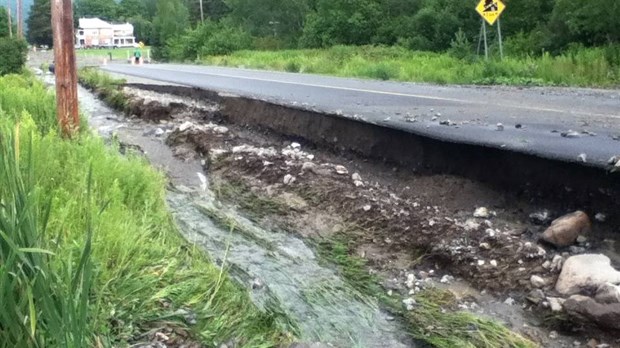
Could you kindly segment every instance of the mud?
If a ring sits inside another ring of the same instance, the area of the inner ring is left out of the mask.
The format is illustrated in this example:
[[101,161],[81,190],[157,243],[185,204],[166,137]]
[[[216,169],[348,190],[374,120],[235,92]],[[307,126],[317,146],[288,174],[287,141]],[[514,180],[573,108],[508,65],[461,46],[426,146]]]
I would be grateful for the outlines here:
[[[439,142],[347,120],[240,98],[180,87],[129,85],[126,92],[138,99],[149,93],[166,91],[165,97],[181,98],[181,106],[196,100],[206,101],[208,108],[179,108],[154,124],[136,122],[135,131],[161,128],[177,162],[203,164],[213,191],[221,200],[233,203],[252,220],[234,219],[263,230],[285,231],[306,239],[346,236],[358,256],[368,260],[369,271],[382,277],[385,289],[396,296],[404,296],[427,284],[447,288],[457,296],[460,308],[503,320],[515,330],[546,346],[553,347],[571,346],[574,340],[595,337],[609,340],[607,334],[592,329],[573,326],[561,327],[569,336],[549,339],[549,326],[544,323],[549,313],[542,302],[536,305],[526,299],[531,288],[530,275],[542,275],[549,283],[544,292],[551,293],[559,271],[542,266],[557,255],[566,256],[587,251],[603,252],[619,262],[615,245],[618,222],[612,213],[617,206],[618,181],[596,168],[579,167],[512,153]],[[537,243],[543,227],[532,223],[528,215],[546,209],[554,217],[578,208],[585,209],[592,215],[603,211],[611,218],[606,222],[596,224],[594,233],[579,247],[559,250]],[[177,211],[195,208],[195,203],[178,201],[171,194],[171,206]],[[478,207],[486,207],[490,212],[488,218],[474,218],[473,213]],[[419,280],[412,288],[405,283],[410,273]],[[196,212],[186,212],[185,219],[197,216]],[[148,131],[140,136],[154,138]],[[200,235],[189,233],[190,239]]]

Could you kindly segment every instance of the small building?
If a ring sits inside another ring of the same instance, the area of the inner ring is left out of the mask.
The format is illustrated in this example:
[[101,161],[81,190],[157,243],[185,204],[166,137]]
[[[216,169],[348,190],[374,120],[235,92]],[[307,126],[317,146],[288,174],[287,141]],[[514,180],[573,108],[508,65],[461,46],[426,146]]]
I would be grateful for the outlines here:
[[132,47],[136,44],[133,33],[134,29],[130,23],[120,24],[112,24],[97,18],[80,18],[78,27],[75,31],[76,40],[75,43],[77,48],[109,48]]

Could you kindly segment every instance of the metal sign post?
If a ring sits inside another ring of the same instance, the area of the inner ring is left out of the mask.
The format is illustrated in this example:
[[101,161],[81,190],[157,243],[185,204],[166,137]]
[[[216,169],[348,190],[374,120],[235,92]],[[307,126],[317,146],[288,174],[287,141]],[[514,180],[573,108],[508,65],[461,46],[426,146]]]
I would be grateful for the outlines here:
[[499,42],[500,58],[501,59],[503,60],[503,46],[501,30],[500,20],[498,17],[497,24],[498,38]]
[[503,60],[503,46],[499,18],[502,13],[505,9],[505,4],[500,0],[481,0],[476,7],[476,11],[479,13],[483,20],[482,23],[482,33],[484,38],[485,52],[485,59],[489,60],[488,59],[488,47],[486,29],[486,22],[493,26],[497,20],[497,26],[499,42],[500,56]]

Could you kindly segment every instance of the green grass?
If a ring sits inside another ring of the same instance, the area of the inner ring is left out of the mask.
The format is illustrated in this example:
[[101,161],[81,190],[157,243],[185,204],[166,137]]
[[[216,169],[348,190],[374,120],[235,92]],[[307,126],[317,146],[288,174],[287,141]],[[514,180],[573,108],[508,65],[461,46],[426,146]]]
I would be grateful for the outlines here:
[[82,68],[79,72],[79,83],[93,91],[105,102],[111,107],[120,111],[124,111],[128,103],[128,99],[122,91],[122,87],[125,82],[124,80],[114,78],[96,68]]
[[354,255],[352,238],[344,234],[339,234],[329,239],[316,241],[317,251],[323,259],[336,265],[341,274],[352,286],[368,296],[376,297],[381,303],[392,311],[401,315],[407,323],[412,336],[436,347],[445,348],[465,347],[470,348],[501,348],[510,347],[514,348],[537,347],[534,343],[514,333],[498,322],[466,312],[452,310],[455,304],[455,297],[448,291],[436,289],[426,289],[414,296],[417,304],[413,311],[404,310],[399,296],[389,297],[379,284],[379,280],[377,276],[369,274],[366,265],[367,261]]
[[599,87],[615,87],[620,85],[620,63],[608,57],[605,48],[582,49],[558,56],[552,56],[548,54],[518,58],[508,57],[501,61],[495,58],[487,62],[481,59],[462,60],[446,54],[412,51],[399,47],[381,47],[365,46],[361,47],[343,46],[337,46],[327,49],[317,49],[270,51],[239,51],[230,55],[205,57],[201,63],[216,65],[299,72],[351,77],[446,84],[495,84],[518,85],[545,85]]
[[[87,58],[109,58],[109,55],[111,52],[113,60],[122,60],[126,61],[129,57],[133,57],[133,53],[136,48],[120,48],[116,49],[76,49],[76,55],[79,59],[80,57]],[[150,51],[150,47],[147,46],[141,50],[143,54],[144,59],[147,60],[147,52]]]
[[[90,346],[126,346],[136,335],[152,328],[170,327],[190,331],[192,338],[206,346],[216,346],[231,339],[238,339],[244,347],[273,347],[289,340],[289,334],[280,330],[273,315],[260,312],[250,301],[247,291],[229,279],[225,270],[214,266],[203,252],[188,244],[180,237],[165,205],[165,178],[139,157],[118,155],[118,148],[105,146],[104,141],[85,132],[71,142],[58,137],[53,121],[54,99],[32,78],[21,76],[0,77],[0,124],[2,128],[0,182],[0,292],[3,308],[0,318],[0,347],[39,346],[83,347]],[[185,309],[196,314],[197,324],[189,325],[175,311]]]

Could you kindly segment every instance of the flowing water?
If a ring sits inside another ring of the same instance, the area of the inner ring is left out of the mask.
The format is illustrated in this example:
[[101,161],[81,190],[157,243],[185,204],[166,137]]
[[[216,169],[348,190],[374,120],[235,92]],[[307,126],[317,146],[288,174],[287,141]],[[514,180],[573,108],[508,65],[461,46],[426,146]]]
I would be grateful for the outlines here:
[[277,315],[281,323],[297,334],[301,341],[326,343],[338,347],[410,347],[414,344],[407,336],[400,323],[379,308],[375,300],[364,295],[352,288],[328,265],[318,259],[314,251],[301,239],[290,233],[261,228],[230,207],[223,205],[200,179],[201,163],[185,162],[176,159],[161,138],[156,138],[152,132],[158,125],[136,122],[130,122],[104,105],[86,90],[80,89],[80,101],[83,112],[90,115],[89,124],[105,138],[115,134],[121,142],[139,146],[155,167],[164,169],[171,179],[172,185],[179,188],[168,192],[167,198],[170,209],[186,239],[202,248],[219,265],[227,268],[234,279],[247,288],[254,302],[259,308]]

